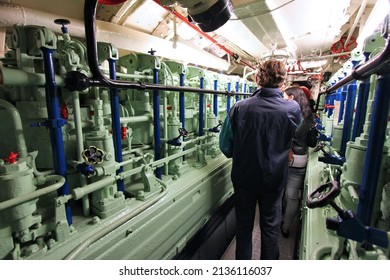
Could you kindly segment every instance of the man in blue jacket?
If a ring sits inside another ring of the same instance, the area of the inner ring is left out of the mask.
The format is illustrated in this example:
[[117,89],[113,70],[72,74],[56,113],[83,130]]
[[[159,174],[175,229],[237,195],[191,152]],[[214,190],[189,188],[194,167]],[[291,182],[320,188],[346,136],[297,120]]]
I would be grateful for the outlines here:
[[288,172],[288,157],[294,132],[301,121],[300,109],[297,102],[284,99],[281,87],[286,79],[286,67],[282,61],[271,59],[262,63],[259,68],[256,77],[259,88],[253,93],[252,97],[239,101],[232,107],[223,124],[220,135],[220,148],[226,157],[233,157],[231,176],[235,193],[235,208],[237,228],[236,239],[236,259],[252,259],[252,234],[256,208],[257,203],[260,211],[261,247],[260,259],[279,259],[279,236],[281,217],[282,198],[284,189],[286,185]]

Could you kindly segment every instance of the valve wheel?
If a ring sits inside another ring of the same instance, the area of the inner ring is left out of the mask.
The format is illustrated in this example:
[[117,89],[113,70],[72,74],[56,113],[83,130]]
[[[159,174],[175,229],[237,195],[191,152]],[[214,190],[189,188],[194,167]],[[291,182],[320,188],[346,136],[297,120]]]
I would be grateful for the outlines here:
[[315,190],[310,194],[309,194],[306,202],[306,206],[309,208],[317,208],[325,206],[329,204],[333,199],[339,195],[341,191],[339,185],[340,184],[336,181],[331,181],[321,185]]

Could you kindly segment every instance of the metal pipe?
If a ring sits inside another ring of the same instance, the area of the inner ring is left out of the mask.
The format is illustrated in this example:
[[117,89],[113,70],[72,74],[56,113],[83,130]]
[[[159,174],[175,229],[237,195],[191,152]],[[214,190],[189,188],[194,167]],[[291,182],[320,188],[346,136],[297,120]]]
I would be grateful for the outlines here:
[[[185,98],[184,93],[185,92],[181,91],[179,93],[179,116],[181,124],[183,129],[185,129]],[[184,87],[185,83],[185,77],[184,73],[180,73],[179,78],[179,85],[182,87]],[[181,141],[185,141],[185,136],[183,136]],[[185,156],[183,156],[182,160],[185,161]],[[185,148],[184,146],[183,151]]]
[[[351,51],[347,51],[347,52],[336,53],[327,55],[318,56],[314,57],[310,57],[304,58],[299,59],[299,61],[306,61],[319,60],[327,58],[343,56],[350,55],[351,53]],[[317,73],[311,73],[314,74],[319,74]]]
[[[153,167],[157,167],[167,163],[172,160],[176,159],[182,156],[195,152],[197,149],[196,145],[195,147],[182,151],[176,154],[174,154],[165,158],[152,162],[151,165]],[[125,171],[124,174],[126,173]],[[129,172],[128,170],[127,172]]]
[[[218,117],[218,96],[219,95],[215,94],[213,96],[213,111],[215,116]],[[214,90],[217,90],[218,88],[218,80],[216,80],[218,79],[214,80]]]
[[[152,75],[134,74],[130,74],[118,72],[116,72],[116,77],[132,79],[145,79],[153,81],[153,77]],[[106,69],[101,69],[102,73],[107,74],[109,75],[109,71],[105,70]]]
[[[198,135],[201,136],[204,134],[204,95],[202,92],[199,96],[199,128]],[[200,88],[203,89],[204,87],[204,77],[201,77],[200,80]]]
[[[231,96],[228,95],[227,98],[227,105],[226,109],[227,107],[227,112],[231,111],[230,110],[231,104]],[[231,89],[231,83],[230,81],[227,85],[227,91],[229,92]]]
[[[5,68],[5,67],[0,69],[0,84],[6,86],[45,86],[45,75],[41,73],[35,73],[27,72],[23,70],[19,69]],[[55,81],[58,86],[65,86],[65,81],[63,76],[55,75]]]
[[[89,78],[85,76],[82,78],[87,82],[82,85],[86,88],[90,86],[109,87],[143,90],[155,90],[178,91],[201,93],[212,93],[225,95],[229,94],[232,95],[236,94],[243,95],[248,95],[244,93],[231,93],[224,91],[216,91],[205,89],[190,87],[186,87],[152,84],[145,84],[140,82],[136,82],[120,80],[112,80],[103,75],[99,68],[96,39],[96,24],[95,20],[96,14],[97,0],[85,0],[84,11],[86,42],[88,61],[89,67],[93,77]],[[74,80],[70,79],[67,79],[67,86],[72,88]]]
[[[179,113],[180,121],[182,125],[182,128],[185,128],[185,98],[184,93],[185,92],[181,91],[179,93]],[[184,73],[180,73],[179,78],[179,85],[182,87],[184,87],[185,83],[185,77]]]
[[0,203],[0,211],[4,210],[5,209],[19,205],[38,198],[39,197],[45,195],[61,188],[65,182],[66,181],[64,177],[57,175],[50,175],[43,177],[45,178],[45,182],[50,181],[57,181],[57,182],[53,184],[35,191],[24,195],[20,196],[1,202]]
[[345,103],[348,90],[348,87],[346,86],[344,86],[341,91],[340,94],[339,99],[340,97],[340,103],[338,119],[337,125],[338,124],[343,120],[344,112]]
[[370,87],[369,79],[364,79],[359,85],[358,94],[358,98],[356,104],[356,112],[355,114],[353,130],[351,140],[353,141],[363,132],[363,128],[365,120],[365,118],[367,110],[367,105]]
[[[62,131],[62,127],[65,123],[60,114],[59,98],[55,81],[53,54],[53,50],[45,47],[42,47],[43,58],[46,82],[45,85],[46,96],[48,115],[49,118],[48,123],[50,130],[50,136],[53,149],[53,159],[55,170],[57,174],[63,176],[66,180],[61,189],[59,189],[59,196],[69,194],[68,184],[66,178],[67,172],[64,145]],[[66,204],[65,206],[67,219],[70,226],[72,223],[72,217],[70,205]]]
[[360,197],[357,211],[357,215],[365,225],[370,226],[375,198],[376,191],[378,183],[382,160],[383,151],[386,135],[390,102],[390,95],[388,94],[390,91],[390,74],[378,76],[373,106],[368,140],[363,172],[362,181],[359,193]]
[[[76,135],[76,137],[77,160],[82,163],[83,159],[82,154],[84,149],[83,136],[81,121],[80,95],[81,94],[77,91],[76,90],[73,94],[74,119]],[[83,215],[86,217],[90,215],[90,206],[89,197],[85,196],[82,201]],[[79,174],[80,178],[81,187],[83,187],[88,184],[87,183],[85,176],[84,177],[81,173],[80,176]]]
[[[122,144],[121,131],[120,112],[120,108],[118,90],[115,88],[110,88],[110,97],[111,111],[112,125],[113,143],[114,141],[115,158],[116,162],[122,162]],[[116,80],[116,60],[112,59],[108,59],[109,67],[110,79]],[[117,188],[119,192],[124,192],[124,180],[117,180]],[[116,172],[117,175],[124,170],[120,168]]]
[[[239,81],[237,81],[236,84],[235,91],[238,92],[239,90]],[[237,95],[234,97],[236,98],[236,102],[239,101],[239,96]]]
[[[71,199],[77,200],[81,199],[91,193],[101,189],[109,185],[114,183],[118,180],[127,178],[131,176],[139,173],[143,171],[146,165],[142,165],[127,171],[123,171],[121,174],[114,177],[108,177],[87,185],[83,187],[74,188],[71,194],[67,196],[68,200]],[[170,161],[191,153],[195,152],[197,149],[196,145],[195,147],[189,149],[156,161],[154,161],[147,166],[155,167],[159,167],[166,164]],[[117,164],[117,168],[125,166],[134,162],[134,159],[130,159]]]
[[23,127],[21,118],[19,113],[17,109],[14,105],[7,101],[2,99],[0,99],[0,107],[3,107],[9,114],[12,119],[13,124],[12,126],[15,132],[16,146],[19,153],[19,158],[22,158],[27,157],[28,153],[27,152],[27,148],[24,135],[23,132]]
[[87,185],[83,187],[75,188],[73,189],[71,194],[67,195],[69,199],[71,199],[78,200],[91,193],[107,186],[114,183],[118,180],[121,179],[121,176],[115,176],[117,177],[110,176],[95,182]]
[[[160,128],[161,124],[160,123],[160,95],[159,90],[155,89],[153,92],[153,118],[154,132],[155,160],[159,160],[161,157],[161,132]],[[158,69],[154,69],[153,71],[154,77],[154,83],[158,85]],[[162,169],[158,167],[155,171],[156,177],[160,179],[162,178]]]
[[120,117],[120,123],[127,124],[137,123],[146,122],[150,121],[152,117],[151,115],[141,115],[143,116],[138,116],[124,117]]
[[[162,117],[163,115],[162,128],[163,134],[163,138],[166,139],[168,138],[168,100],[166,91],[163,95],[163,107],[162,105],[163,110]],[[161,138],[160,140],[162,143],[163,147],[163,151],[162,158],[164,158],[168,156],[168,152],[169,148],[167,143],[165,140],[163,143]],[[168,165],[164,165],[163,170],[163,174],[168,175]],[[172,106],[172,115],[176,117],[175,111],[176,113],[175,107],[176,106]]]
[[344,122],[342,134],[341,144],[340,151],[340,155],[344,157],[345,155],[347,142],[350,140],[352,124],[353,119],[354,109],[356,97],[357,85],[355,84],[349,84],[348,87],[346,102],[346,108],[344,118]]

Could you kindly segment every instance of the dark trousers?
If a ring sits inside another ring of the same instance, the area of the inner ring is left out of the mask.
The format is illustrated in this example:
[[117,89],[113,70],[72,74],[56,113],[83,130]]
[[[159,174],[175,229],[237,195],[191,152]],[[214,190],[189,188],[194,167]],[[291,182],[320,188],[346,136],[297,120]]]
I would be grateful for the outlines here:
[[236,260],[248,260],[252,259],[252,233],[254,224],[256,207],[257,203],[259,206],[259,210],[261,237],[261,250],[260,259],[267,260],[279,260],[279,237],[281,218],[282,203],[283,191],[275,194],[258,194],[238,188],[235,188],[235,208],[237,228],[236,239]]

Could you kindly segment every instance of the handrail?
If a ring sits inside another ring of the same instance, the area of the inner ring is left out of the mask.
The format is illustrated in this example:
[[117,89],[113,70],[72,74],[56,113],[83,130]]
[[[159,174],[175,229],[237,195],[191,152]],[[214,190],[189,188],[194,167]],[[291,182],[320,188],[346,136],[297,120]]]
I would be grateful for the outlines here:
[[81,87],[77,90],[83,90],[90,86],[97,86],[118,88],[122,88],[142,90],[156,90],[177,91],[199,93],[209,93],[232,96],[233,95],[248,95],[247,93],[230,91],[226,91],[203,89],[197,88],[165,85],[153,84],[148,84],[140,82],[136,82],[119,80],[113,80],[106,77],[99,69],[96,34],[96,20],[95,22],[97,4],[98,0],[85,0],[84,7],[85,34],[86,40],[87,54],[89,67],[92,74],[91,78],[87,77],[80,73],[78,75],[68,76],[65,82],[67,87],[72,88],[76,83]]
[[315,110],[317,112],[319,105],[320,96],[324,94],[328,94],[353,81],[354,80],[363,80],[367,78],[373,74],[381,74],[382,71],[388,70],[390,61],[390,45],[388,42],[383,51],[373,58],[367,62],[363,64],[358,66],[352,70],[351,74],[345,77],[334,85],[330,87],[325,91],[318,94],[317,99]]

